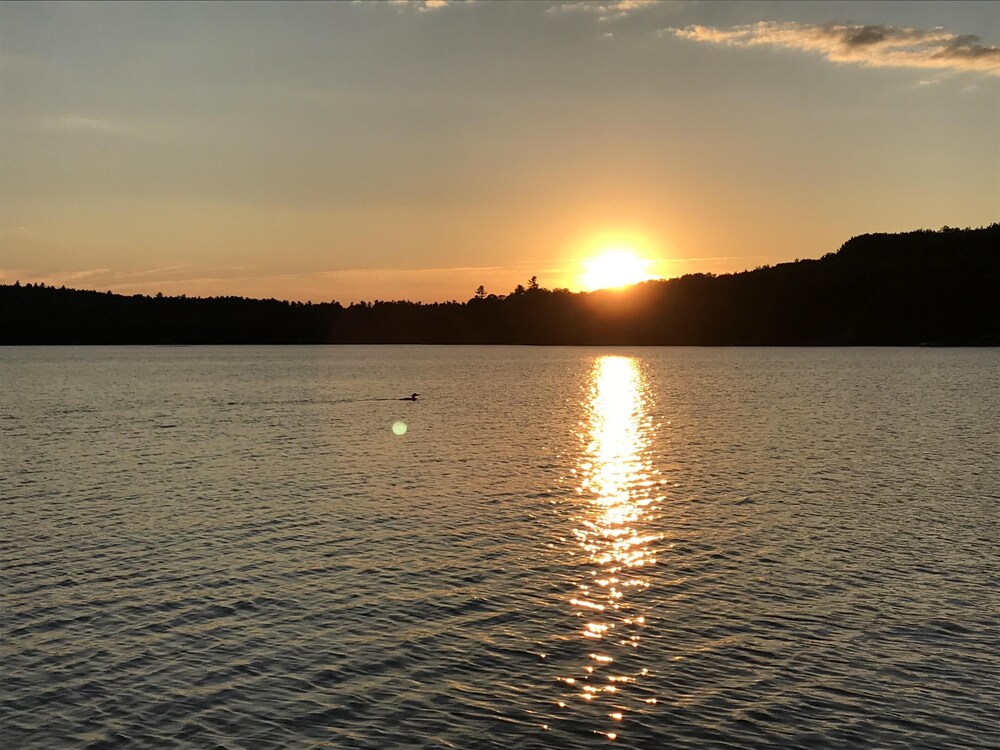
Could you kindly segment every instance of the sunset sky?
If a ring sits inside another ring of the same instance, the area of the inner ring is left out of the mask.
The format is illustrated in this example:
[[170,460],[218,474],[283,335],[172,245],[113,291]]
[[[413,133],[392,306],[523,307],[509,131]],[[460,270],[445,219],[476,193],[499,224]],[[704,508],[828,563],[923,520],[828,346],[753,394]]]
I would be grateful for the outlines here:
[[427,0],[407,3],[3,3],[0,7],[0,283],[38,282],[127,293],[226,294],[307,300],[468,299],[478,285],[502,294],[536,274],[543,287],[585,288],[586,260],[616,247],[644,257],[649,276],[669,277],[697,271],[726,272],[831,252],[853,234],[989,224],[1000,216],[1000,3],[924,2],[460,2]]

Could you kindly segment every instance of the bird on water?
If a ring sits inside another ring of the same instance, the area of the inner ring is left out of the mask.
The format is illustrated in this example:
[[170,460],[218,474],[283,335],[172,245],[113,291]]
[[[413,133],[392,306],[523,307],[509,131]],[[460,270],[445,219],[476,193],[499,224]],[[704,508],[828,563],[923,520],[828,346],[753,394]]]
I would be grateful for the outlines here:
[[416,401],[419,394],[414,392],[411,396],[402,398],[398,400],[403,400]]

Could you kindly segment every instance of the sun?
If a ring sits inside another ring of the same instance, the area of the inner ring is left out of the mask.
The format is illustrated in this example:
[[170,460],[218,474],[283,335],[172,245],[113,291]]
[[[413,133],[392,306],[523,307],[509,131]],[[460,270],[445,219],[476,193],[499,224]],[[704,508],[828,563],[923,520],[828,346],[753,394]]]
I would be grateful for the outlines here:
[[615,247],[607,249],[599,255],[583,261],[584,271],[580,277],[581,285],[588,291],[606,288],[615,288],[637,283],[651,278],[648,269],[652,262],[641,258],[632,249],[625,247]]

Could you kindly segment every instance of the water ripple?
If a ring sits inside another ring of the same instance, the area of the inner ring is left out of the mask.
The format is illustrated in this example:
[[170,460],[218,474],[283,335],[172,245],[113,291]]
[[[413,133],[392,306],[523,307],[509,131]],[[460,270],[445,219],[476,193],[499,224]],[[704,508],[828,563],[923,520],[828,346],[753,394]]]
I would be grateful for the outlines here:
[[[402,348],[0,349],[0,439],[6,470],[0,480],[0,745],[13,748],[222,747],[680,748],[993,747],[1000,736],[1000,605],[995,424],[1000,423],[1000,369],[995,351],[808,350],[598,350],[406,347]],[[425,401],[407,404],[373,399],[409,391],[418,382]],[[390,430],[398,418],[409,424],[405,437]]]

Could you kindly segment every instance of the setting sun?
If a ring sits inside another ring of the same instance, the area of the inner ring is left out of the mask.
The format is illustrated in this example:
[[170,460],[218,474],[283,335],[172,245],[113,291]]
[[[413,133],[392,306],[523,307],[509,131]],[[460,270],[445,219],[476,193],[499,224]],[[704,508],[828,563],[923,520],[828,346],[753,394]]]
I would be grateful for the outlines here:
[[597,256],[583,261],[584,269],[580,281],[584,289],[588,291],[605,288],[613,288],[633,284],[651,278],[648,270],[651,262],[638,256],[632,250],[625,248],[612,248]]

